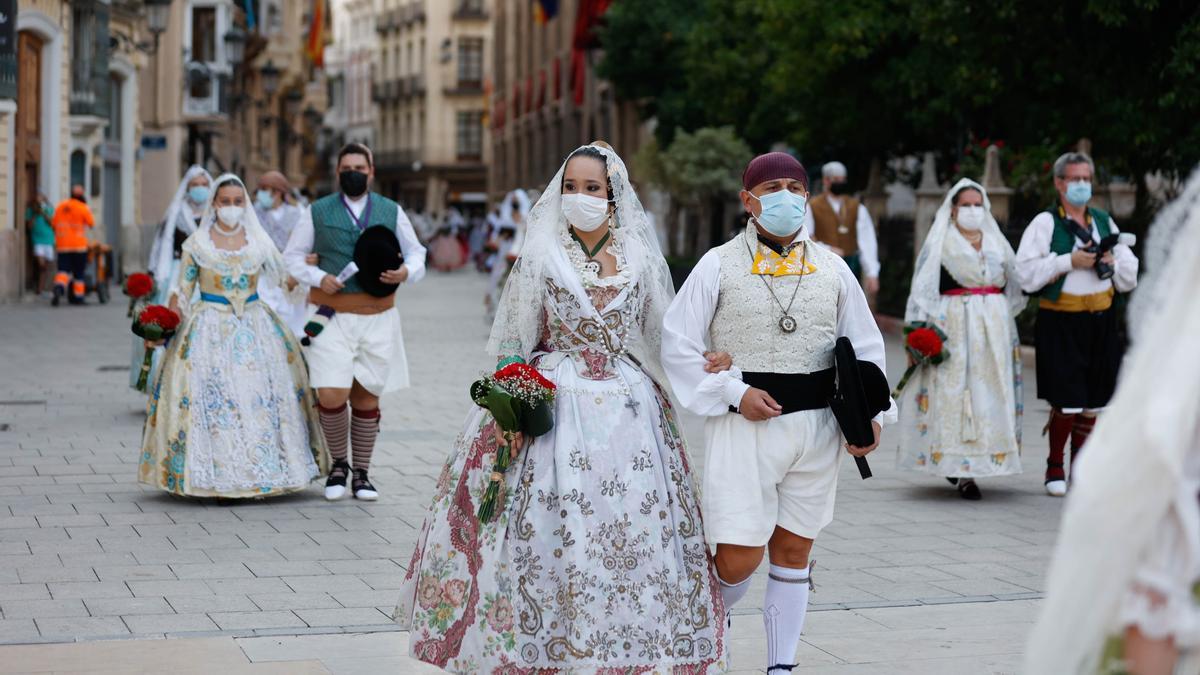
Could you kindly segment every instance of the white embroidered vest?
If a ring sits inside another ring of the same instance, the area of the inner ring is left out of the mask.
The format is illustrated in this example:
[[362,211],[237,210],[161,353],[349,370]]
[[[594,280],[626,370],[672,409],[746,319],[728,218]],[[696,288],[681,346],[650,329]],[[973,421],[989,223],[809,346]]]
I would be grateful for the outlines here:
[[[842,282],[834,265],[833,254],[820,246],[807,242],[807,261],[817,269],[803,276],[762,276],[751,274],[752,262],[751,252],[759,245],[752,226],[717,249],[721,265],[719,299],[710,327],[710,339],[713,350],[731,353],[734,364],[744,371],[788,374],[817,372],[833,366],[833,348],[836,340],[837,312]],[[797,327],[793,333],[784,333],[778,324],[783,312],[766,284],[772,284],[775,295],[785,308],[795,290],[796,296],[789,313],[796,321]]]

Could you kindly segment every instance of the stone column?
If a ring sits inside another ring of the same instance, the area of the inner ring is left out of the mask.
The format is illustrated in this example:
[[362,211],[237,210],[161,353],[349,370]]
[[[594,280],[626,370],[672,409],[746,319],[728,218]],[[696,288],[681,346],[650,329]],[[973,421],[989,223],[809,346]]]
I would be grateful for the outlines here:
[[993,145],[988,147],[986,151],[984,172],[980,182],[987,191],[991,204],[991,213],[1003,229],[1008,222],[1013,189],[1006,186],[1003,181],[999,159],[999,149]]
[[934,218],[943,198],[946,188],[938,183],[936,171],[936,164],[933,152],[925,152],[922,168],[922,178],[921,183],[916,191],[916,212],[914,222],[914,259],[919,252],[932,225]]

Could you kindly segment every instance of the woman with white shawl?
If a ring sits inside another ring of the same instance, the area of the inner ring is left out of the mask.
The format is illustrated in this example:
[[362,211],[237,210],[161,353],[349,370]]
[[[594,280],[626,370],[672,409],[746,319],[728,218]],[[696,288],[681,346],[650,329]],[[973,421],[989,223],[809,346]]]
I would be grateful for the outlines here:
[[[212,179],[209,173],[197,164],[188,169],[180,182],[157,230],[147,264],[149,273],[155,278],[156,292],[140,304],[162,304],[166,302],[167,294],[177,280],[182,244],[197,228],[205,206],[209,200]],[[131,362],[129,387],[135,389],[144,355],[145,348],[141,339],[134,336],[132,340]],[[161,363],[163,348],[155,348],[149,379],[152,383],[157,377]]]
[[471,413],[442,471],[403,586],[395,618],[410,633],[410,651],[414,657],[455,673],[508,672],[569,673],[619,672],[700,674],[725,668],[724,611],[704,538],[697,495],[681,430],[663,387],[659,355],[661,318],[674,293],[669,272],[620,157],[599,141],[573,151],[530,212],[524,248],[507,281],[487,348],[502,365],[527,361],[557,385],[553,430],[521,448],[504,476],[508,495],[490,523],[475,517],[497,450],[497,431],[490,415],[478,408]]
[[938,211],[917,260],[905,317],[906,324],[923,322],[935,325],[947,335],[945,346],[950,356],[939,365],[922,367],[907,384],[900,398],[898,467],[947,478],[965,499],[976,500],[982,497],[975,479],[1020,473],[1020,433],[1023,408],[1019,340],[1014,318],[1026,304],[1014,274],[1015,254],[992,215],[985,188],[965,178],[951,188]]
[[1047,581],[1048,594],[1028,646],[1024,672],[1033,675],[1074,675],[1083,673],[1200,674],[1200,364],[1195,337],[1200,334],[1200,218],[1200,170],[1191,176],[1180,197],[1161,211],[1151,228],[1145,254],[1148,270],[1129,306],[1128,321],[1133,346],[1126,356],[1115,395],[1098,422],[1077,465]]
[[154,383],[145,424],[138,480],[177,495],[232,498],[258,498],[300,490],[328,470],[328,456],[319,426],[300,345],[286,324],[257,296],[258,281],[282,286],[289,278],[279,251],[258,221],[242,180],[228,173],[217,179],[198,230],[184,242],[178,280],[168,293],[169,305],[184,318],[167,350],[160,375]]

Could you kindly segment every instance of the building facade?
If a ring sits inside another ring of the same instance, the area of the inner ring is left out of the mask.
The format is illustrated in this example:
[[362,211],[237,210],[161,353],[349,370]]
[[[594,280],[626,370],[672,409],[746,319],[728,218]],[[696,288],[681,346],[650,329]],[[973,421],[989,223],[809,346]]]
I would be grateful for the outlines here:
[[139,132],[136,100],[149,49],[143,3],[130,0],[0,0],[0,147],[7,148],[0,163],[0,300],[17,300],[32,291],[36,271],[25,221],[26,208],[41,192],[54,204],[68,196],[72,184],[82,185],[98,222],[91,238],[112,246],[118,259],[127,252],[125,232],[140,221],[137,196],[139,190],[137,140]]
[[651,136],[632,103],[617,103],[610,84],[595,75],[595,67],[602,55],[589,33],[601,17],[580,14],[580,0],[565,0],[552,4],[557,10],[555,14],[538,16],[540,3],[523,0],[495,0],[493,61],[490,127],[493,159],[488,168],[489,193],[495,200],[514,188],[542,188],[551,179],[567,154],[576,147],[598,139],[607,141],[626,160]]
[[483,205],[486,199],[486,180],[491,151],[486,119],[486,95],[492,56],[492,0],[376,0],[376,50],[374,54],[371,98],[375,106],[376,186],[408,207],[439,217],[448,206]]

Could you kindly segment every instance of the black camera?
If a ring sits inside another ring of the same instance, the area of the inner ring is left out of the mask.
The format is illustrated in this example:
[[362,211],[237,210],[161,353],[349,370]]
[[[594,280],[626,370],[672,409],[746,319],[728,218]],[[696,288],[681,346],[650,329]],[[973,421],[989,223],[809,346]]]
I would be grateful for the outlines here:
[[1108,280],[1114,275],[1114,267],[1102,260],[1103,255],[1111,250],[1117,245],[1122,243],[1132,247],[1136,240],[1135,235],[1128,233],[1120,233],[1118,234],[1111,234],[1101,239],[1099,243],[1092,241],[1087,247],[1081,247],[1081,250],[1095,254],[1094,270],[1101,280]]

